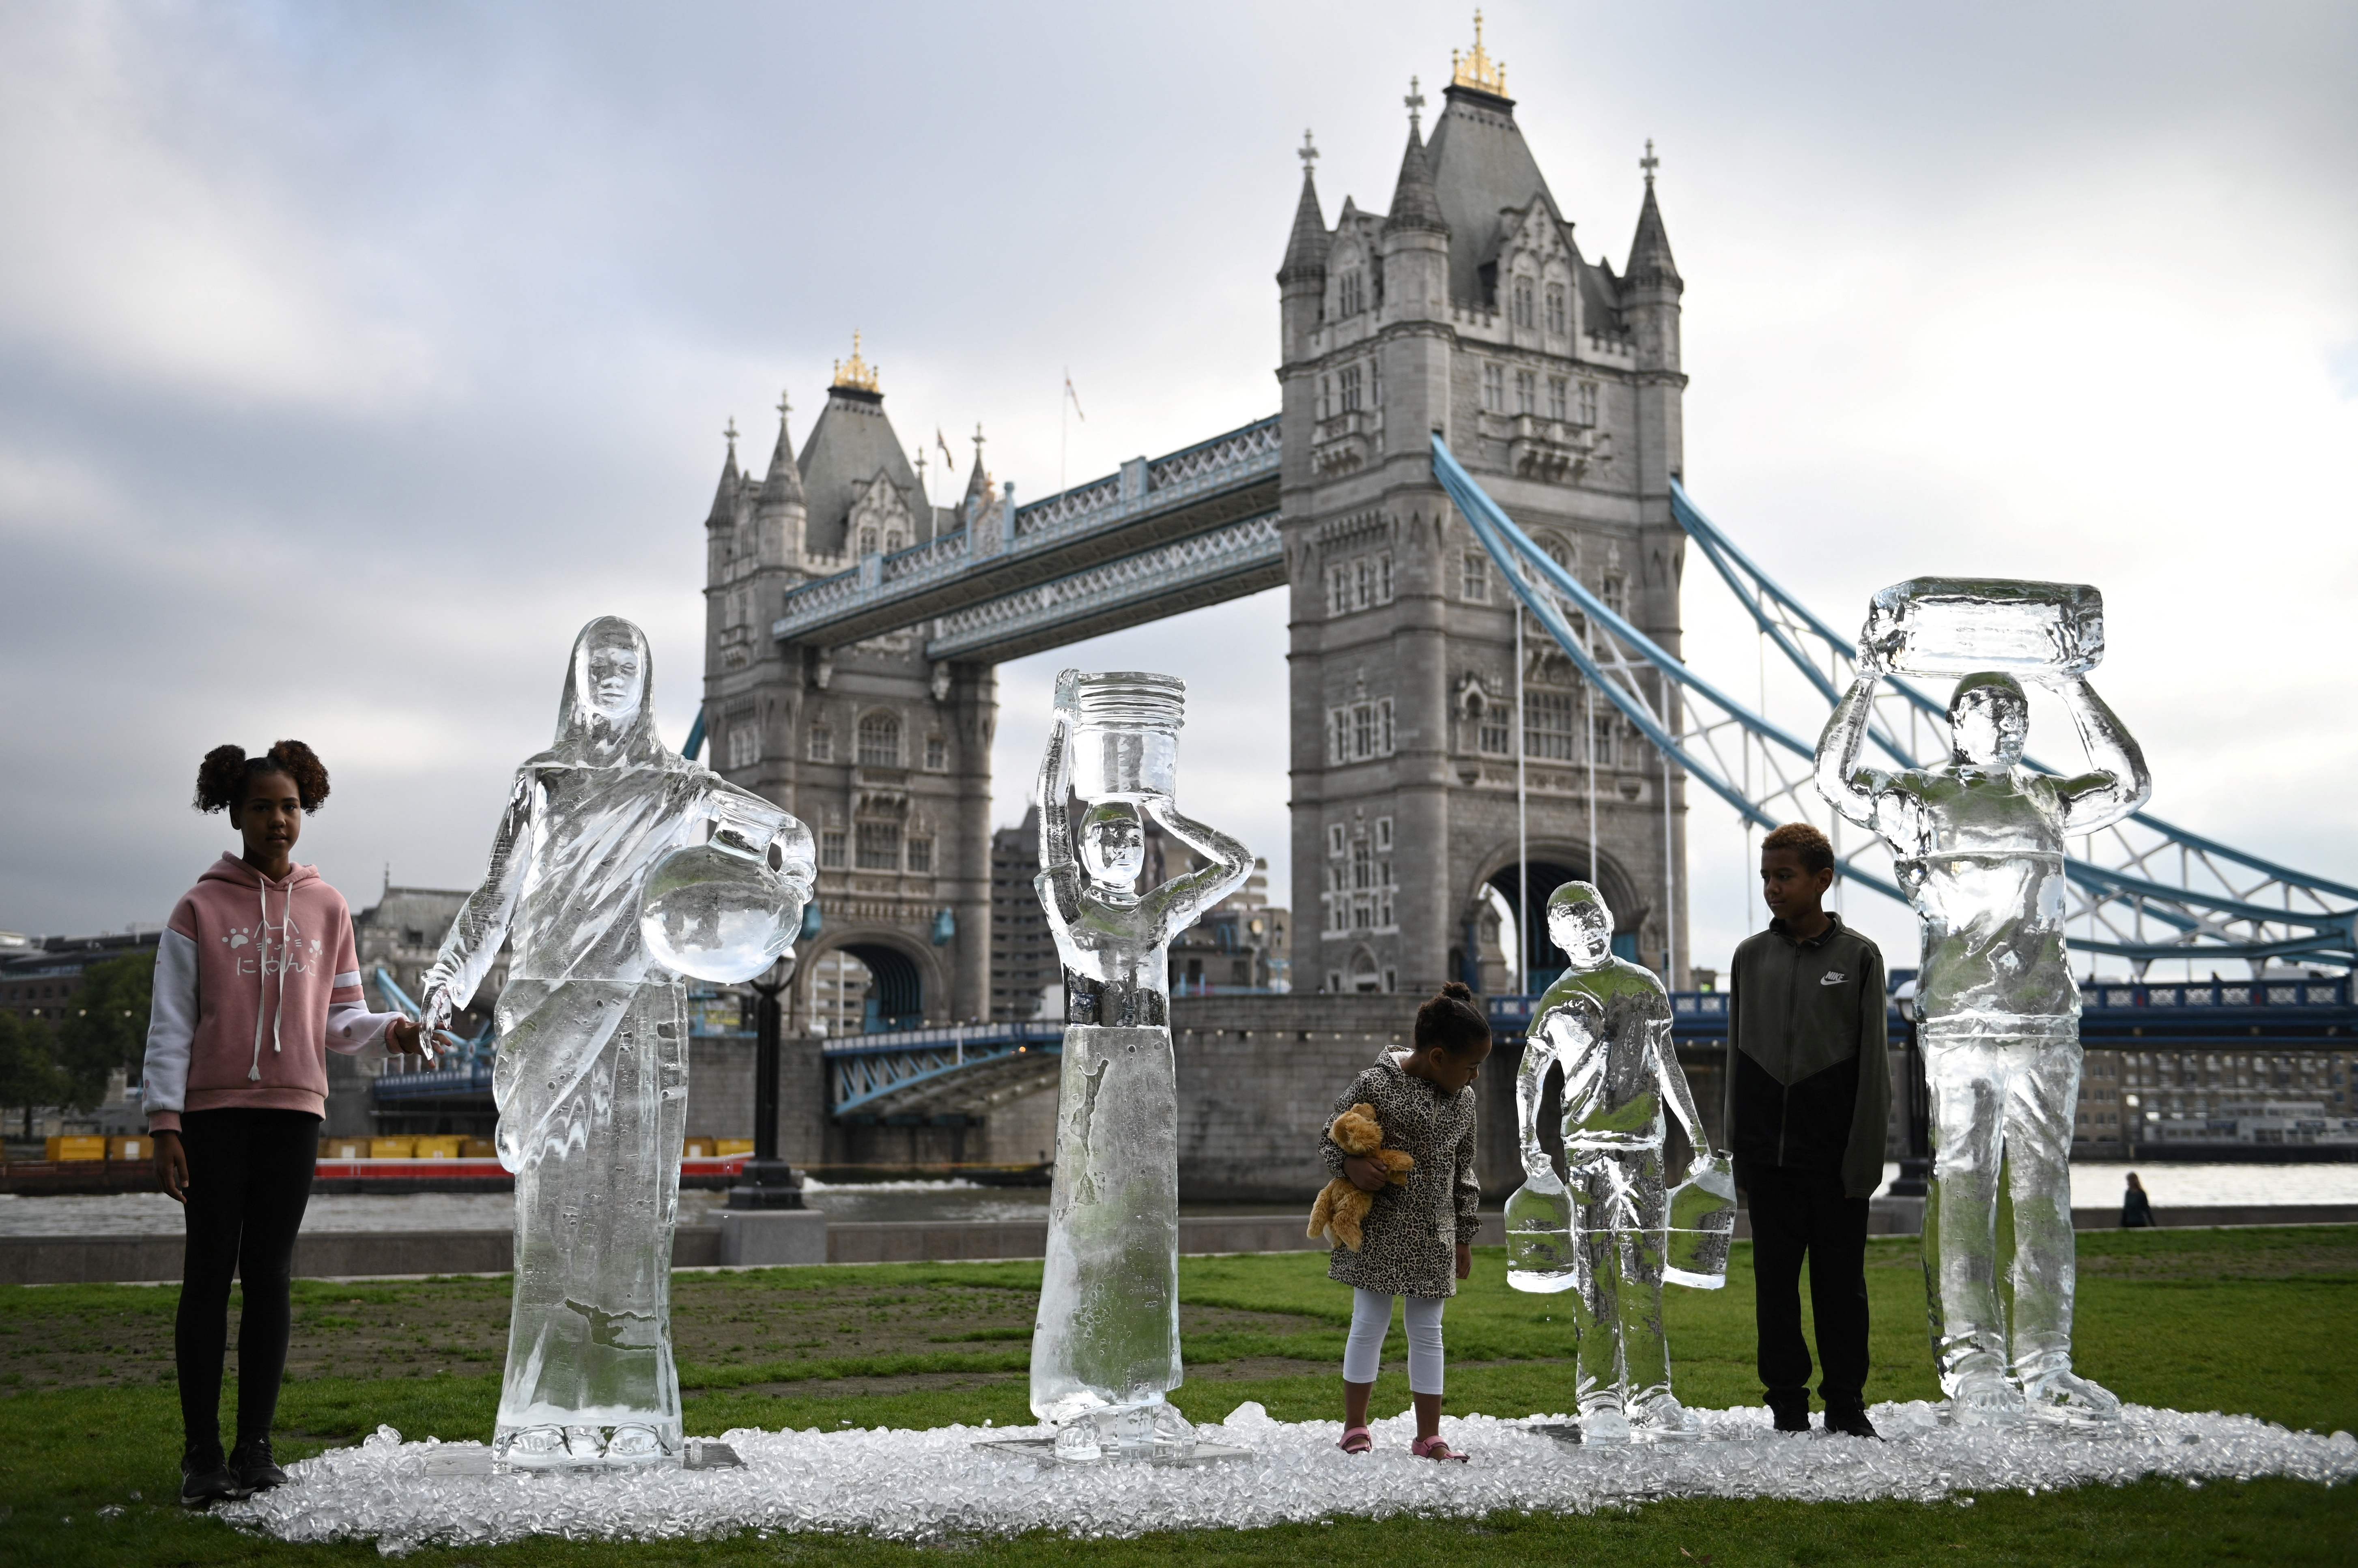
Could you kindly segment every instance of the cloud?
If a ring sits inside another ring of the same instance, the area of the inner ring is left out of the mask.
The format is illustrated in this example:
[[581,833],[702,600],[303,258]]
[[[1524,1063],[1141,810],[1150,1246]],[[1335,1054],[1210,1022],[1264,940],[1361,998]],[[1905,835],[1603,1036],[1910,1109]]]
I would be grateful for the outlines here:
[[[316,215],[295,211],[264,170],[213,143],[212,126],[175,120],[148,88],[178,70],[220,65],[181,19],[138,8],[99,5],[17,9],[0,24],[0,48],[14,58],[0,103],[0,206],[10,211],[11,242],[0,250],[0,340],[139,382],[215,395],[358,408],[416,397],[432,379],[431,355],[416,328],[360,297],[381,264],[322,232]],[[269,136],[301,137],[301,115],[289,114],[266,128]],[[195,45],[197,59],[162,58]]]

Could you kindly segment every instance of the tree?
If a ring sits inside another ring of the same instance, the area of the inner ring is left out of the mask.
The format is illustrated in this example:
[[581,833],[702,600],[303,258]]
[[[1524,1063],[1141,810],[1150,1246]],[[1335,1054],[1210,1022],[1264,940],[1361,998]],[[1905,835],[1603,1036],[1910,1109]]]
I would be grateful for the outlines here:
[[58,1064],[51,1031],[43,1020],[0,1010],[0,1107],[22,1107],[24,1117],[24,1136],[32,1137],[32,1113],[37,1107],[61,1104],[70,1090],[66,1076]]
[[55,1057],[69,1084],[63,1098],[81,1109],[88,1110],[103,1098],[111,1074],[119,1068],[135,1076],[142,1062],[149,1018],[155,958],[152,952],[138,952],[90,966],[56,1035]]

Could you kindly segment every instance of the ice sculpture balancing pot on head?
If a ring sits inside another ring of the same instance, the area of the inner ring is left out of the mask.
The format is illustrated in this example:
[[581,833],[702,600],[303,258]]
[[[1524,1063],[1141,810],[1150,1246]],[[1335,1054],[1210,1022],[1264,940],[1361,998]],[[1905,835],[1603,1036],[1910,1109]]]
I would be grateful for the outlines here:
[[[1661,1303],[1664,1281],[1711,1289],[1723,1286],[1734,1217],[1734,1189],[1725,1160],[1713,1153],[1672,1043],[1670,997],[1654,973],[1611,955],[1612,914],[1594,885],[1576,881],[1560,885],[1548,901],[1548,933],[1570,965],[1545,993],[1532,1019],[1517,1082],[1518,1125],[1527,1184],[1508,1201],[1509,1283],[1524,1292],[1574,1293],[1580,1439],[1589,1444],[1687,1438],[1698,1430],[1672,1393]],[[1538,1128],[1545,1076],[1562,1066],[1562,1135],[1568,1176],[1559,1178]],[[1694,1151],[1684,1183],[1664,1192],[1665,1103]]]
[[787,950],[812,888],[811,835],[796,819],[662,746],[650,712],[651,665],[644,635],[631,622],[607,616],[586,626],[573,649],[554,744],[518,769],[481,885],[468,897],[425,980],[424,1010],[436,1026],[469,1001],[506,937],[513,945],[508,982],[496,1005],[500,1040],[493,1081],[501,1162],[515,1175],[515,1279],[509,1346],[494,1440],[495,1457],[514,1468],[676,1462],[683,1447],[680,1402],[669,1337],[669,1270],[687,1104],[688,1035],[684,975],[734,983],[761,973]]
[[[1817,752],[1818,787],[1843,815],[1883,836],[1921,921],[1923,947],[1916,1006],[1931,1105],[1934,1172],[1923,1227],[1931,1328],[1939,1373],[1956,1421],[2008,1421],[2028,1413],[2071,1425],[2117,1420],[2118,1399],[2071,1370],[2075,1257],[2068,1165],[2081,1070],[2080,992],[2068,967],[2064,926],[2066,835],[2089,834],[2126,817],[2148,798],[2151,782],[2138,747],[2084,677],[2103,654],[2102,600],[2088,586],[1928,579],[1898,585],[1877,595],[1861,645],[1857,679],[1827,724]],[[1944,765],[1887,773],[1858,765],[1877,685],[1885,673],[1962,677],[1950,704],[1951,756]],[[2050,685],[2071,715],[2092,761],[2092,771],[2064,778],[2021,766],[2028,709],[2018,676]],[[2011,1184],[2015,1244],[2011,1362],[1996,1255],[2000,1169]]]
[[[1038,788],[1041,869],[1036,883],[1063,961],[1065,1009],[1055,1160],[1043,1286],[1031,1362],[1031,1405],[1037,1418],[1058,1426],[1057,1454],[1074,1460],[1171,1452],[1192,1443],[1191,1429],[1165,1395],[1182,1382],[1177,1294],[1176,1092],[1169,1020],[1167,943],[1249,876],[1252,857],[1239,842],[1180,815],[1174,803],[1174,753],[1185,688],[1176,677],[1145,673],[1080,674],[1063,672]],[[1146,819],[1209,864],[1140,892]],[[1084,806],[1078,860],[1073,849],[1069,795]]]

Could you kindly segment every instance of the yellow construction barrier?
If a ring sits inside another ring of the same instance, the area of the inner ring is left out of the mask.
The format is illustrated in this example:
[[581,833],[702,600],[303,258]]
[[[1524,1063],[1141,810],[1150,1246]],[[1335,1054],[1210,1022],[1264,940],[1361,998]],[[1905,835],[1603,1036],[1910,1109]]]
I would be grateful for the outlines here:
[[319,1151],[319,1158],[329,1160],[351,1160],[365,1158],[369,1156],[371,1139],[357,1137],[337,1137],[322,1140]]
[[433,1135],[416,1138],[414,1159],[456,1159],[460,1156],[465,1141],[463,1137],[455,1135]]
[[107,1141],[102,1136],[50,1136],[46,1141],[46,1159],[51,1162],[103,1162],[107,1157]]
[[707,1159],[714,1156],[714,1139],[691,1137],[685,1141],[683,1154],[684,1159]]
[[408,1159],[416,1157],[416,1146],[418,1141],[414,1137],[375,1137],[369,1140],[368,1157],[374,1159]]
[[495,1139],[469,1137],[463,1140],[462,1156],[471,1159],[497,1158],[498,1151]]
[[110,1138],[107,1141],[109,1160],[134,1162],[151,1160],[155,1154],[155,1146],[152,1139],[144,1135]]
[[719,1139],[715,1142],[715,1154],[719,1157],[752,1153],[755,1142],[750,1139]]

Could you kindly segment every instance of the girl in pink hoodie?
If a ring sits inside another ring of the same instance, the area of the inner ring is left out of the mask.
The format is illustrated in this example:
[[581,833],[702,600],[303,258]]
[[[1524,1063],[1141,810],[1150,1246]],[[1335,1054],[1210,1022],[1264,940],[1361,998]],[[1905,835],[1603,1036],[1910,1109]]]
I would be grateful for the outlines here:
[[[399,1052],[422,1052],[418,1025],[397,1015],[366,1011],[349,909],[312,867],[290,860],[304,818],[329,796],[328,772],[306,744],[283,740],[257,758],[233,745],[214,749],[200,764],[195,803],[200,812],[225,811],[243,837],[243,854],[223,854],[176,906],[158,946],[142,1085],[162,1188],[186,1207],[184,1284],[176,1322],[176,1357],[185,1429],[182,1501],[196,1508],[283,1483],[268,1441],[289,1338],[291,1254],[308,1195],[327,1091],[326,1050],[356,1053],[381,1042]],[[243,1279],[237,1444],[224,1459],[217,1423],[232,1274]]]

